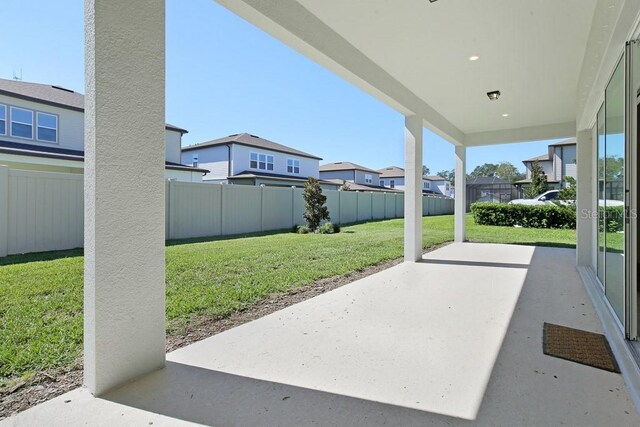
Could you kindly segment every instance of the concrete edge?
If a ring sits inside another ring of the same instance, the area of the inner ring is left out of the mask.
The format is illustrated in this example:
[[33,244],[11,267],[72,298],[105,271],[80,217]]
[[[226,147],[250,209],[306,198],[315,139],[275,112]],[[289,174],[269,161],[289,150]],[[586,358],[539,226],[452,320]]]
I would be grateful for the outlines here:
[[591,301],[594,309],[600,320],[604,334],[607,338],[618,363],[626,386],[638,414],[640,414],[640,367],[636,361],[628,343],[620,332],[618,324],[611,311],[607,306],[601,295],[599,288],[600,286],[593,271],[590,267],[582,266],[578,266],[577,269],[583,283]]

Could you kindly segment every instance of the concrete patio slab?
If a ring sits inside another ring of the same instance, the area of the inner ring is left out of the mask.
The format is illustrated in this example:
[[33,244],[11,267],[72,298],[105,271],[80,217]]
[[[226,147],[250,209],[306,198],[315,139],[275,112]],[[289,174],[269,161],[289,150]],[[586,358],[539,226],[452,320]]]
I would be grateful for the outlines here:
[[426,255],[421,263],[402,264],[169,354],[167,367],[96,400],[82,388],[3,421],[8,425],[104,425],[125,424],[182,425],[188,423],[241,426],[256,425],[561,425],[640,425],[640,419],[629,398],[620,375],[546,356],[542,352],[542,325],[544,321],[599,332],[601,327],[575,268],[575,251],[568,249],[463,243],[450,245]]

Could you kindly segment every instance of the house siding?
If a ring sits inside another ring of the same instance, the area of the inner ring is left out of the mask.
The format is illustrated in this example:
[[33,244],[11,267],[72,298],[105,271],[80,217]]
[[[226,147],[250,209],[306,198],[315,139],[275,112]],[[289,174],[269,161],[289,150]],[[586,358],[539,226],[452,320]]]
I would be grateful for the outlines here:
[[[358,170],[355,170],[355,183],[363,185],[370,185],[379,186],[379,180],[380,182],[379,174],[371,172],[367,172]],[[366,183],[365,180],[365,175],[367,175],[368,174],[372,176],[372,183]]]
[[182,152],[181,157],[181,163],[188,165],[193,164],[194,155],[198,155],[198,166],[211,172],[203,177],[203,181],[215,181],[226,180],[228,176],[228,150],[227,146],[215,146]]
[[[181,163],[181,133],[176,131],[166,129],[165,132],[165,155],[167,161],[177,163]],[[188,163],[189,166],[191,163]]]
[[[290,177],[305,178],[310,177],[319,178],[319,160],[264,149],[236,144],[233,144],[232,157],[232,168],[233,176],[245,171],[251,171],[292,176]],[[274,156],[274,171],[259,170],[250,168],[250,152],[261,153]],[[300,174],[292,174],[287,172],[287,159],[295,159],[300,161]]]
[[355,182],[355,170],[341,170],[339,171],[319,171],[319,175],[321,179],[341,179],[347,181]]
[[[0,104],[7,105],[7,135],[0,135],[0,139],[13,142],[43,146],[63,148],[84,151],[84,113],[82,112],[56,107],[12,97],[5,95],[0,95]],[[10,136],[10,106],[18,107],[40,112],[57,115],[58,117],[58,143],[42,142],[35,139],[35,112],[34,115],[34,139],[18,138]]]

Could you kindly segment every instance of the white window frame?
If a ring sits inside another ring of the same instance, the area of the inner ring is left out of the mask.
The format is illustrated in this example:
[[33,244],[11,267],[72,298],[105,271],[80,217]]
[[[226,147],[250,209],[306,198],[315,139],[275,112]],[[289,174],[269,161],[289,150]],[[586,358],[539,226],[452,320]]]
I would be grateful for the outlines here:
[[300,160],[298,159],[288,158],[287,161],[287,173],[300,175]]
[[[57,144],[59,139],[59,118],[57,114],[48,113],[39,111],[36,111],[35,114],[36,118],[35,135],[34,135],[36,140],[42,142],[54,144]],[[47,129],[51,129],[55,130],[55,134],[56,136],[55,141],[51,141],[43,139],[38,138],[38,129],[40,128]],[[48,126],[41,126],[39,122],[40,122],[39,115],[45,115],[54,117],[56,126],[54,129]]]
[[381,178],[380,182],[380,186],[384,187],[385,185],[385,180],[382,180]]
[[373,182],[373,178],[371,174],[365,174],[365,183],[368,184],[372,184]]
[[[11,110],[10,115],[10,136],[14,138],[33,140],[34,138],[35,123],[34,110],[32,110],[20,107],[11,106],[10,109]],[[31,137],[27,137],[19,136],[13,134],[13,123],[25,125],[31,125]],[[20,110],[32,113],[31,114],[31,123],[20,122],[18,121],[14,121],[13,116],[13,110]]]
[[8,115],[8,106],[4,104],[0,104],[0,107],[4,107],[4,117],[0,117],[0,120],[4,121],[5,125],[4,133],[0,133],[0,135],[6,136],[9,132],[8,127],[8,119],[7,121]]
[[[274,160],[274,156],[265,153],[257,152],[250,152],[250,161],[249,168],[255,170],[274,171],[275,165]],[[257,163],[255,167],[250,164],[253,162]],[[256,155],[256,160],[252,160],[252,156]],[[260,167],[260,163],[264,163],[264,167]],[[268,166],[271,165],[271,168]]]
[[395,188],[395,180],[391,179],[393,180],[390,180],[389,185],[390,183],[390,188],[393,188],[391,189]]
[[424,181],[423,184],[423,189],[430,189],[430,182],[428,181]]

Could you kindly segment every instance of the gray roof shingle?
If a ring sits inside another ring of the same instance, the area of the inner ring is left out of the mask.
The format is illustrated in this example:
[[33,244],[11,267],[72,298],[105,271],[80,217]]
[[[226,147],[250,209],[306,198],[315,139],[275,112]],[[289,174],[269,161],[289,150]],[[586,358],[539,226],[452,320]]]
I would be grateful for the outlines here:
[[[84,112],[84,95],[75,91],[58,86],[38,83],[20,81],[4,79],[0,79],[0,94],[53,106],[81,112]],[[188,134],[188,130],[166,123],[165,125],[166,129]]]
[[197,149],[217,146],[229,144],[235,144],[253,147],[300,156],[318,160],[323,160],[319,157],[275,142],[257,136],[246,133],[240,133],[217,139],[181,148],[183,152]]

